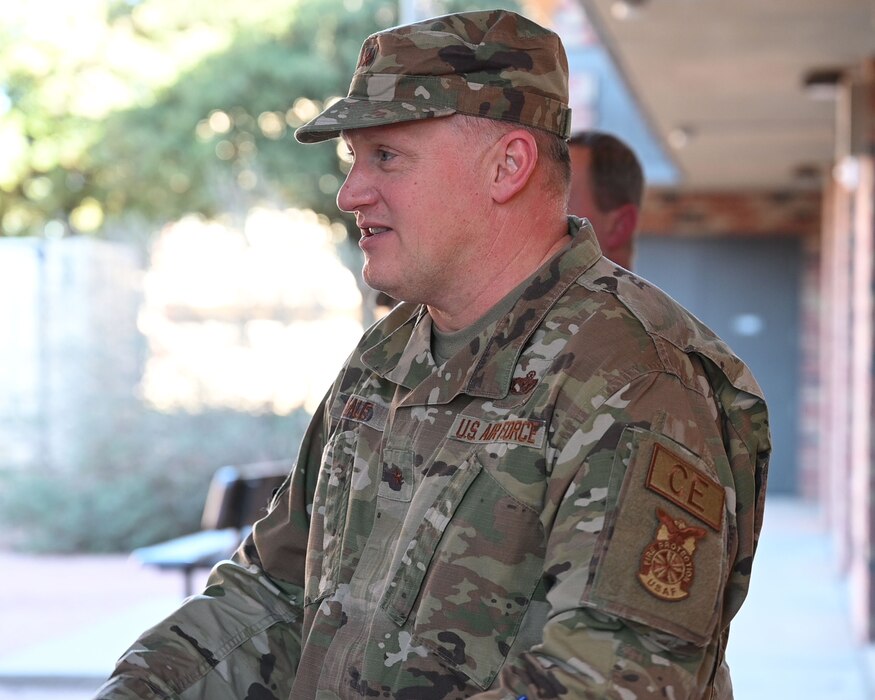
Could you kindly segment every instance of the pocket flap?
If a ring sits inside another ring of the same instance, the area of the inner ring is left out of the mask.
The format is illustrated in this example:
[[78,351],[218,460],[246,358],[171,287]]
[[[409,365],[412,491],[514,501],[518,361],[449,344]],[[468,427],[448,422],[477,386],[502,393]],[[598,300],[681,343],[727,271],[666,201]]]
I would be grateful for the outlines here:
[[409,615],[439,542],[463,496],[482,468],[478,460],[470,459],[462,463],[426,512],[424,517],[401,560],[401,565],[390,583],[381,605],[392,620],[399,625],[403,625]]

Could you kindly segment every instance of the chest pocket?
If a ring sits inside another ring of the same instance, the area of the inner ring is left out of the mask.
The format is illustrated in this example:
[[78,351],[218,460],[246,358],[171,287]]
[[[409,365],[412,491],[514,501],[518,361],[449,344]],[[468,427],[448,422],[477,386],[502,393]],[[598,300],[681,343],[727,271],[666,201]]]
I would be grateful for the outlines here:
[[382,601],[382,608],[397,625],[412,627],[413,643],[426,647],[448,665],[459,670],[481,689],[488,688],[498,674],[516,637],[524,615],[539,583],[544,554],[543,531],[536,512],[513,497],[494,479],[475,452],[463,461],[429,508]]
[[312,593],[307,594],[307,603],[315,602],[334,592],[340,582],[349,581],[359,561],[372,521],[377,484],[368,470],[368,465],[373,463],[379,452],[386,421],[387,408],[373,401],[354,396],[347,396],[331,414],[340,420],[340,429],[330,438],[324,448],[314,510],[311,537],[310,555],[322,557],[318,566],[312,559],[309,568],[318,572],[318,581],[310,581]]

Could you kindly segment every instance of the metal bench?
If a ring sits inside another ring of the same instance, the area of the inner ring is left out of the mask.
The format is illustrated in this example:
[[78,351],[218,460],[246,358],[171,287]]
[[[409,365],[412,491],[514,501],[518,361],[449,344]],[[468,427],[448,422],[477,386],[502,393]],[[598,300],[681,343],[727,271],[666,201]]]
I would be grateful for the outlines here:
[[211,568],[218,562],[231,556],[248,533],[253,523],[265,514],[271,497],[290,471],[291,461],[254,463],[240,466],[222,466],[214,473],[208,491],[202,515],[200,531],[134,550],[131,555],[142,564],[166,570],[180,570],[184,575],[185,596],[193,594],[192,575],[196,569]]

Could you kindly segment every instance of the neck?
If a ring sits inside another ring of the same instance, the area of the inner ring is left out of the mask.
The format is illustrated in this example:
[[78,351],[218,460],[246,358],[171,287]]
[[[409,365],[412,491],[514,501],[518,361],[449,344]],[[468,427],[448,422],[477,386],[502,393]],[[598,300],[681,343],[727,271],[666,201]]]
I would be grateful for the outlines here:
[[[472,263],[467,285],[461,285],[441,302],[427,305],[434,324],[443,332],[453,332],[467,327],[483,316],[497,303],[564,247],[568,241],[567,219],[563,216],[540,229],[525,217],[514,219],[514,226],[501,228],[493,239],[490,249],[472,257]],[[525,222],[523,226],[518,225],[520,221]]]

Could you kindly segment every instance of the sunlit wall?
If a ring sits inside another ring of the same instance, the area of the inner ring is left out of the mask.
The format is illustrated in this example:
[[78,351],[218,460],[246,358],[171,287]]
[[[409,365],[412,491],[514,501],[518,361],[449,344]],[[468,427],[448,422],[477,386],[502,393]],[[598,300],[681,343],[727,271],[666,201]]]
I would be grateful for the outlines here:
[[137,324],[149,342],[149,352],[141,387],[143,399],[158,409],[195,411],[221,407],[286,414],[302,406],[312,412],[361,333],[361,295],[352,272],[339,261],[335,247],[343,242],[344,230],[309,212],[256,209],[249,213],[241,229],[192,217],[167,227],[156,241],[145,281],[144,304]]

